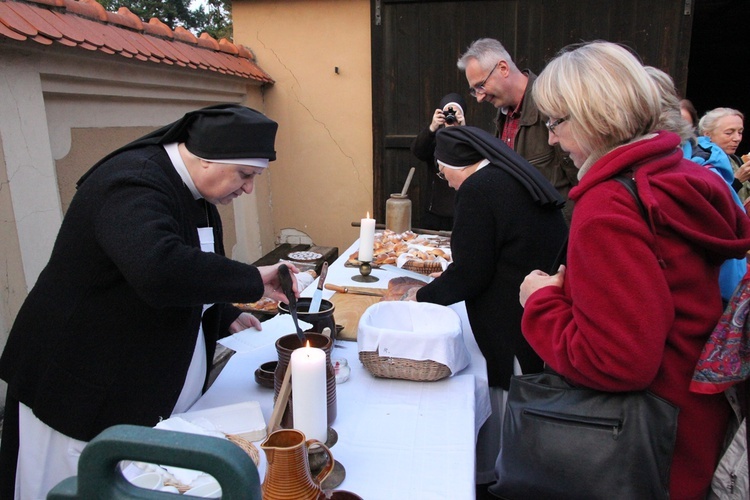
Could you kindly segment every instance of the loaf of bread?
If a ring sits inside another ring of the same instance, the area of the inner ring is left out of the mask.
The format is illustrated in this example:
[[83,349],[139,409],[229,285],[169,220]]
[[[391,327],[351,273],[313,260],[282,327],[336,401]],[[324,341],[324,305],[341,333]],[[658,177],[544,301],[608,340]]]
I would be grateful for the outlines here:
[[423,281],[409,277],[398,277],[390,280],[388,284],[388,289],[381,299],[381,301],[395,301],[402,300],[403,296],[411,289],[417,287],[421,287],[427,284]]

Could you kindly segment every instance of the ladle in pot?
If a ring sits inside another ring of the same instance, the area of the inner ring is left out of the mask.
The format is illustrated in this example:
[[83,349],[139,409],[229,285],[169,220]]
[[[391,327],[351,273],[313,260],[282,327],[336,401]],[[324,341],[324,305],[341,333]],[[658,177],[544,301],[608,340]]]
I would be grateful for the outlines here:
[[288,299],[289,311],[292,317],[296,330],[297,335],[302,345],[305,343],[305,336],[298,322],[297,305],[297,301],[293,289],[292,278],[289,269],[286,265],[280,265],[278,269],[280,283],[282,290]]

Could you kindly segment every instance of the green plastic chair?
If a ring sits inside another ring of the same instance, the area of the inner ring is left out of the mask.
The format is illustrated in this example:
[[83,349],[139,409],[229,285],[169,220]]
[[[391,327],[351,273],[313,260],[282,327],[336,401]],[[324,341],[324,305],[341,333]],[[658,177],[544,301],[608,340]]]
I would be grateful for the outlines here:
[[262,500],[258,471],[250,457],[236,445],[227,440],[213,437],[176,432],[131,425],[116,425],[105,430],[89,442],[83,450],[78,463],[78,475],[65,479],[48,492],[47,500],[78,499],[92,500],[97,499],[115,500],[124,499],[174,499],[182,497],[174,493],[146,490],[129,483],[120,472],[119,461],[129,460],[169,465],[206,472],[214,477],[222,487],[222,499]]

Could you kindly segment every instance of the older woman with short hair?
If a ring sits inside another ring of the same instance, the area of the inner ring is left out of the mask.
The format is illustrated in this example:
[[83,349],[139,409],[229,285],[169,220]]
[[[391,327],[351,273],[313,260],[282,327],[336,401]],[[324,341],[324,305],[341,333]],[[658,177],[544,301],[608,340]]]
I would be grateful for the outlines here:
[[729,156],[735,179],[732,186],[744,203],[750,196],[750,161],[746,162],[739,157],[736,153],[743,136],[744,128],[744,115],[735,109],[722,107],[708,111],[699,121],[699,133],[708,137],[723,150]]
[[[592,42],[562,53],[550,62],[535,83],[533,94],[542,112],[549,116],[550,141],[568,151],[579,170],[579,185],[569,193],[577,205],[571,223],[566,263],[554,276],[538,270],[528,274],[520,288],[520,299],[524,308],[522,330],[530,345],[551,368],[576,384],[604,391],[634,391],[647,389],[680,408],[670,480],[671,498],[705,498],[721,449],[730,409],[723,395],[701,395],[688,392],[689,381],[702,348],[723,310],[718,284],[719,265],[727,258],[741,258],[750,247],[750,220],[731,197],[722,179],[683,157],[676,133],[655,130],[661,112],[659,90],[636,57],[621,46],[607,42]],[[646,221],[633,196],[613,177],[625,173],[633,177],[647,214]]]

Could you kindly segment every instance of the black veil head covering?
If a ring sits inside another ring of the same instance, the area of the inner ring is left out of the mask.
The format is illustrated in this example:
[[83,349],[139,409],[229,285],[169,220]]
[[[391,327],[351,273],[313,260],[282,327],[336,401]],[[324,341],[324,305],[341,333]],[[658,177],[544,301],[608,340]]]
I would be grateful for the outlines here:
[[274,144],[278,124],[256,110],[237,104],[220,104],[188,112],[180,119],[148,134],[128,144],[109,154],[94,165],[78,182],[78,186],[101,164],[120,153],[145,146],[178,142],[183,143],[192,154],[207,160],[221,160],[255,158],[264,158],[272,161],[276,159]]
[[489,160],[492,166],[503,169],[527,189],[531,197],[538,205],[548,208],[560,208],[565,204],[564,200],[548,180],[532,165],[509,147],[501,140],[481,129],[469,126],[443,128],[438,130],[436,136],[436,147],[434,155],[436,159],[453,166],[469,166],[483,159]]
[[457,93],[449,93],[442,98],[440,102],[438,108],[442,109],[449,103],[453,102],[457,104],[461,107],[462,112],[466,112],[466,103],[464,97]]

